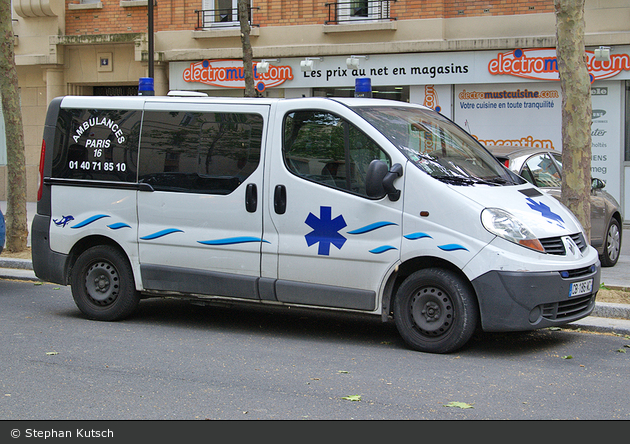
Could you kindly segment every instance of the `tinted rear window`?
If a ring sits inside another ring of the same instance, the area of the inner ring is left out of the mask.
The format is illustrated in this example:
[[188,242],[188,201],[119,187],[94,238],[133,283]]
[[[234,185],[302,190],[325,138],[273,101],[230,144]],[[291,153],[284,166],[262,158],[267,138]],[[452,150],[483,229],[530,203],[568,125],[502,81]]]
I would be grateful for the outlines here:
[[137,178],[138,139],[140,127],[141,111],[119,110],[101,110],[61,109],[58,117],[53,152],[53,163],[52,176],[58,178],[109,181],[136,182]]

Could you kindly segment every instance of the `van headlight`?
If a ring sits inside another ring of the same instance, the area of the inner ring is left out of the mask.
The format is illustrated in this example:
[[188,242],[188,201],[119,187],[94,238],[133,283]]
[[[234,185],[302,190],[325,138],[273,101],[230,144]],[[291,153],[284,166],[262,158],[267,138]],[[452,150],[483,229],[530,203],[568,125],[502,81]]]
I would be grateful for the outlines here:
[[481,220],[484,227],[491,233],[516,244],[544,253],[544,248],[540,242],[528,227],[507,211],[497,208],[485,208],[481,214]]

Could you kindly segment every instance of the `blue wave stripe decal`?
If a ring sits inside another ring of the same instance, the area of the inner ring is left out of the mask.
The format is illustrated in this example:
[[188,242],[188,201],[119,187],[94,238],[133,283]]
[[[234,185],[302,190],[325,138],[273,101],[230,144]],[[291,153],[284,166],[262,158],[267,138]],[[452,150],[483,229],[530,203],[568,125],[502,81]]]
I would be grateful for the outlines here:
[[397,225],[396,223],[384,221],[380,221],[382,222],[377,222],[360,228],[352,231],[349,231],[348,234],[363,234],[386,226]]
[[446,244],[448,245],[437,246],[442,250],[447,251],[451,251],[462,250],[469,251],[469,250],[461,245],[457,244]]
[[131,228],[131,226],[125,223],[113,223],[115,224],[108,225],[108,228],[115,230],[122,228]]
[[375,254],[380,254],[390,250],[394,250],[398,249],[394,247],[389,245],[386,245],[382,246],[372,250],[369,250],[369,252]]
[[178,232],[183,232],[183,230],[171,228],[167,229],[165,229],[149,235],[141,237],[140,239],[143,240],[153,240],[173,233]]
[[104,218],[109,217],[111,216],[103,214],[99,214],[94,216],[93,216],[71,227],[72,229],[80,228],[84,227],[98,220]]
[[415,240],[423,238],[432,238],[431,236],[426,233],[422,232],[415,232],[417,233],[413,233],[406,235],[403,237],[409,240]]
[[259,242],[270,243],[264,239],[253,237],[234,237],[232,238],[218,239],[214,240],[198,241],[196,242],[206,245],[230,245],[244,243]]

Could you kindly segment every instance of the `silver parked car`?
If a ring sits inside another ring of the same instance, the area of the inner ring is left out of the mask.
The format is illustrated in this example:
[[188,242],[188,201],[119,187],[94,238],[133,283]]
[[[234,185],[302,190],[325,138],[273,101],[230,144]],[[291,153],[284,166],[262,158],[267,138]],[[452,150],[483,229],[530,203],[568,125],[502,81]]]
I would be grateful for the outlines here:
[[[561,153],[553,150],[540,148],[529,148],[506,146],[487,146],[485,147],[507,167],[528,181],[560,200],[561,188],[562,158]],[[622,229],[623,219],[620,206],[614,197],[602,189],[606,186],[603,181],[592,177],[591,192],[591,244],[599,253],[602,266],[609,267],[616,265],[620,253],[622,238]]]

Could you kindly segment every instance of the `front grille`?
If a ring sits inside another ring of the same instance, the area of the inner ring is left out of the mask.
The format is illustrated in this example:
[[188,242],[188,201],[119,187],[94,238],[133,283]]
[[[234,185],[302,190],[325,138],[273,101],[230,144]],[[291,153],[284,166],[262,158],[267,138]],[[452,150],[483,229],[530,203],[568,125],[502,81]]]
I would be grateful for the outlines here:
[[561,320],[569,318],[577,317],[582,314],[585,314],[591,308],[594,301],[594,295],[585,295],[587,296],[577,297],[564,301],[555,303],[545,304],[542,306],[543,312],[542,317],[548,320]]
[[589,275],[593,273],[594,271],[594,266],[588,266],[590,267],[585,267],[561,272],[561,276],[564,278],[576,278]]
[[564,255],[565,253],[564,243],[562,241],[560,237],[555,237],[551,238],[539,239],[544,248],[545,253],[549,254],[560,255]]
[[[561,237],[552,237],[550,238],[540,239],[540,241],[547,254],[561,255],[565,255],[566,251]],[[582,252],[586,251],[587,246],[583,235],[581,232],[570,235],[570,236]]]

